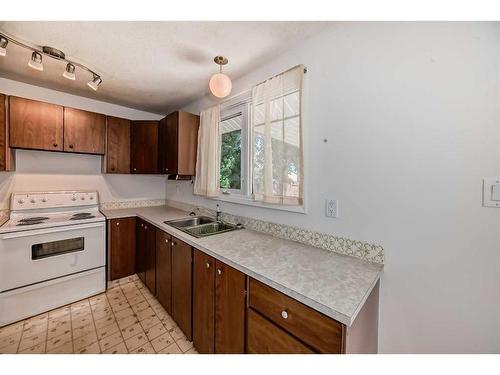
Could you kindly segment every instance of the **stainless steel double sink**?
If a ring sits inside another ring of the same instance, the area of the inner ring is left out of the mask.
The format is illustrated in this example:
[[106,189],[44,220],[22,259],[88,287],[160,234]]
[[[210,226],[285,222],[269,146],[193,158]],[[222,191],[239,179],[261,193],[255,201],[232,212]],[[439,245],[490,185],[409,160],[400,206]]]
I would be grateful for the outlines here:
[[221,233],[232,231],[238,229],[236,225],[234,225],[215,220],[209,217],[203,216],[195,216],[187,218],[165,221],[164,223],[182,231],[191,235],[195,237],[199,238]]

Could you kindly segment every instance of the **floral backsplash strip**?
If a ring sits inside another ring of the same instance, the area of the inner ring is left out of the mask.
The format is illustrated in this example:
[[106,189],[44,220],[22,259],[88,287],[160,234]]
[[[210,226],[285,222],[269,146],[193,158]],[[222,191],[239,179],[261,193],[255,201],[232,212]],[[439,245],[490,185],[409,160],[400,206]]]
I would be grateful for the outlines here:
[[102,209],[112,209],[129,208],[140,207],[159,206],[167,204],[165,199],[145,199],[143,200],[135,200],[119,201],[105,202],[101,202],[100,207]]
[[[380,264],[384,264],[384,250],[382,246],[365,242],[313,231],[293,226],[268,222],[252,218],[234,215],[226,213],[222,213],[222,220],[232,224],[241,223],[247,228],[272,235],[281,238],[298,242],[337,253],[354,257],[371,262]],[[215,215],[215,210],[180,202],[167,200],[166,204],[172,207],[187,211],[193,211],[199,214],[203,214],[214,217]]]

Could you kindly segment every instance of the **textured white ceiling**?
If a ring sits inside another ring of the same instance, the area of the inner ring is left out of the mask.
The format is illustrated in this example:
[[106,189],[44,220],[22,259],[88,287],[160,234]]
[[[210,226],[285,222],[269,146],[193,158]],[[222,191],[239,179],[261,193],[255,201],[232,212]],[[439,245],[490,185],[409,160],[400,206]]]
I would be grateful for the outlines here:
[[0,22],[0,30],[25,41],[40,45],[47,45],[63,50],[68,58],[85,64],[102,76],[103,83],[96,93],[85,86],[91,75],[77,69],[77,81],[70,81],[61,77],[65,63],[44,57],[44,72],[38,72],[26,66],[31,53],[9,42],[6,57],[0,57],[0,76],[66,92],[156,113],[166,114],[208,93],[208,79],[218,69],[212,58],[220,53],[230,59],[224,70],[231,78],[235,79],[327,26],[324,22],[107,22]]

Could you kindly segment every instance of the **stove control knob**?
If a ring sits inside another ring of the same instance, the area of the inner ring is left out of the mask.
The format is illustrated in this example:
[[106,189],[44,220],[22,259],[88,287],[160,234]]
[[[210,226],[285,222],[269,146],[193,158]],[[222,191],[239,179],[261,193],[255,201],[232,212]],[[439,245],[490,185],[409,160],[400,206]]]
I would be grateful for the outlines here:
[[72,199],[72,201],[76,201],[76,197],[73,196]]
[[36,203],[35,199],[31,199],[30,202],[34,204],[35,203]]
[[90,198],[90,200],[93,200],[94,198],[95,197],[91,195]]
[[24,200],[23,199],[19,199],[18,202],[19,204],[23,204],[24,202]]
[[42,198],[42,202],[46,203],[45,202],[47,201],[46,198]]
[[85,200],[85,197],[83,196],[82,195],[81,200]]

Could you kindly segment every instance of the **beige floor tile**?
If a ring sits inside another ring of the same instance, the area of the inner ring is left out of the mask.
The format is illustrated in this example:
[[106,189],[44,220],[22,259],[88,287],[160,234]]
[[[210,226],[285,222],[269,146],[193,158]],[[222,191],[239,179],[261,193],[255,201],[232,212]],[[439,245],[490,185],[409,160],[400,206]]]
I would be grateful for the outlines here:
[[185,337],[184,333],[182,331],[179,327],[175,326],[174,328],[168,329],[168,331],[175,341],[183,337]]
[[187,351],[193,347],[193,342],[187,340],[187,338],[183,337],[177,340],[176,339],[176,344],[178,345],[182,352],[186,352]]
[[65,322],[65,324],[62,324],[58,326],[53,327],[53,328],[48,330],[47,335],[47,339],[51,339],[60,336],[64,334],[71,333],[71,328],[69,322]]
[[8,346],[12,346],[14,344],[19,344],[20,340],[21,340],[22,332],[15,332],[11,334],[11,335],[0,338],[0,350]]
[[49,351],[46,352],[49,354],[73,354],[73,345],[72,341],[69,341],[64,344],[57,347]]
[[55,319],[64,317],[65,316],[69,316],[71,310],[70,306],[63,306],[63,307],[49,311],[49,320],[51,319]]
[[128,352],[128,351],[124,342],[121,342],[121,343],[103,352],[105,354],[127,354]]
[[21,354],[41,354],[45,353],[45,342],[40,343],[32,347],[31,347],[18,352]]
[[44,324],[47,323],[48,317],[48,313],[44,313],[33,317],[26,320],[25,319],[24,328],[25,330],[31,328],[31,326],[36,325]]
[[81,317],[89,315],[91,315],[92,312],[90,306],[86,307],[80,308],[78,310],[74,311],[72,309],[71,316],[72,320],[74,320]]
[[140,322],[141,321],[148,318],[155,317],[156,315],[150,306],[147,309],[140,311],[136,314]]
[[126,301],[118,302],[120,303],[111,304],[111,307],[114,313],[119,312],[119,311],[130,307],[129,303],[125,300]]
[[143,302],[147,302],[145,298],[142,295],[141,296],[139,291],[138,294],[139,292],[139,295],[138,295],[128,298],[128,301],[130,305],[134,305]]
[[145,301],[132,305],[131,307],[134,312],[137,313],[144,310],[148,309],[150,306],[148,302],[144,300]]
[[110,281],[108,283],[108,288],[112,288],[119,285],[120,284],[120,280],[118,279]]
[[92,307],[93,306],[101,304],[108,304],[107,298],[105,294],[100,294],[89,298],[89,303]]
[[150,341],[156,351],[158,352],[171,345],[174,341],[172,337],[167,333],[165,333],[161,335]]
[[71,330],[71,319],[70,321],[69,316],[65,318],[59,318],[51,320],[49,320],[48,327],[48,334],[49,338],[55,337],[55,336],[59,335],[61,331]]
[[174,343],[173,343],[170,345],[158,352],[160,354],[182,354],[182,352],[178,346]]
[[106,317],[113,316],[113,312],[110,306],[100,310],[93,311],[92,315],[94,320],[98,320]]
[[154,354],[156,353],[151,344],[149,343],[147,343],[137,348],[130,353],[134,354]]
[[89,300],[87,299],[86,299],[74,303],[70,305],[72,313],[82,309],[90,308]]
[[108,325],[97,330],[97,335],[99,340],[100,340],[115,333],[119,331],[119,328],[117,324],[116,323],[112,323],[114,324]]
[[138,322],[138,319],[133,315],[128,317],[117,321],[117,323],[121,330],[132,325]]
[[80,337],[85,336],[91,333],[96,331],[96,329],[93,321],[92,320],[87,324],[82,326],[76,327],[73,328],[73,339],[76,339]]
[[159,336],[165,333],[167,333],[167,330],[162,323],[155,325],[146,330],[145,331],[145,332],[148,337],[148,338],[150,341]]
[[19,351],[23,351],[36,345],[38,345],[42,343],[45,344],[46,336],[46,332],[43,332],[43,333],[39,335],[35,335],[28,338],[26,338],[22,337],[19,346]]
[[4,327],[0,328],[0,339],[4,337],[10,336],[17,333],[21,333],[23,331],[24,321],[19,321],[21,322],[14,323]]
[[123,339],[121,334],[120,331],[118,331],[100,340],[99,342],[101,349],[103,352],[123,342]]
[[27,338],[36,335],[41,335],[46,334],[47,329],[47,325],[46,323],[42,323],[42,324],[35,325],[31,325],[30,328],[25,329],[23,332],[23,338]]
[[140,324],[138,323],[136,323],[132,325],[121,329],[121,333],[123,337],[124,340],[126,340],[132,337],[138,335],[136,334],[142,333],[144,332]]
[[185,354],[199,354],[194,347],[184,353]]
[[124,341],[126,345],[128,350],[131,351],[143,345],[148,342],[147,336],[146,336],[144,332],[143,332]]
[[108,325],[115,323],[115,319],[113,315],[110,315],[103,318],[95,320],[95,325],[97,329],[100,329]]
[[91,313],[87,315],[82,316],[72,319],[72,326],[73,330],[86,326],[94,321],[93,320]]
[[85,336],[80,337],[74,340],[73,341],[74,351],[77,352],[84,348],[85,347],[90,345],[96,342],[97,341],[97,336],[95,332],[93,332]]
[[46,351],[50,351],[62,345],[72,341],[72,336],[71,332],[69,332],[62,335],[49,339],[47,342]]
[[155,316],[150,318],[145,319],[140,322],[144,330],[148,329],[160,323],[162,323],[161,322],[158,317]]
[[74,353],[81,354],[100,354],[101,352],[101,350],[98,342],[96,342],[81,349],[78,351]]
[[134,311],[129,307],[126,308],[117,312],[115,312],[115,316],[116,320],[120,320],[130,316],[134,315]]

